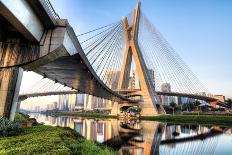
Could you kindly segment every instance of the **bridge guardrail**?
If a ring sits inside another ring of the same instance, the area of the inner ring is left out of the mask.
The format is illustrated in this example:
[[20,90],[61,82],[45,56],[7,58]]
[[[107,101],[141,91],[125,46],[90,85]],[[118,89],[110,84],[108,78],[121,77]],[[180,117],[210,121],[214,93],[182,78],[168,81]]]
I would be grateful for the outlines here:
[[40,0],[41,3],[47,11],[48,11],[49,15],[55,19],[60,19],[59,15],[58,15],[50,2],[50,0]]

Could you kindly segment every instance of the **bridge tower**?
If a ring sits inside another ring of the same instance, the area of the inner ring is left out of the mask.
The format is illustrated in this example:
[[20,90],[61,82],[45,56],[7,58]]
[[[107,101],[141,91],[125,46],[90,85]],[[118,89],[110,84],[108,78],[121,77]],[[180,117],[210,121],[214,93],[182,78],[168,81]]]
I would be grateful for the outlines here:
[[120,75],[118,87],[119,90],[126,89],[128,88],[130,72],[132,60],[132,56],[134,57],[135,65],[138,76],[140,80],[140,85],[141,89],[140,90],[137,94],[141,95],[142,96],[142,100],[143,101],[139,102],[139,107],[142,109],[141,114],[143,116],[148,116],[157,115],[165,112],[162,106],[156,93],[155,92],[155,88],[150,77],[142,54],[139,47],[138,42],[139,18],[140,20],[140,9],[141,3],[139,2],[136,6],[134,13],[133,23],[131,27],[128,25],[128,21],[126,17],[122,17],[123,27],[124,31],[126,40],[126,49],[125,54],[123,59],[123,63]]

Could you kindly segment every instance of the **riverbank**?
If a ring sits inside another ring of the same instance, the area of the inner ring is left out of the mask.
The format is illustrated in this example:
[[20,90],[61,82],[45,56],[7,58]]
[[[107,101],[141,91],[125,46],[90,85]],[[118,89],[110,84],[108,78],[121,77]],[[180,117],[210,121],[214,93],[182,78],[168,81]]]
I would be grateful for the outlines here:
[[73,116],[78,117],[93,118],[102,118],[100,119],[115,118],[116,120],[117,116],[113,115],[98,113],[84,112],[55,112],[57,113],[53,113],[53,115],[58,116]]
[[143,120],[147,120],[163,122],[167,123],[176,124],[194,124],[211,125],[215,125],[228,126],[232,126],[232,116],[218,115],[161,115],[159,116],[140,116],[140,119]]
[[[232,116],[230,115],[214,114],[216,115],[210,114],[204,114],[206,115],[200,114],[201,115],[195,114],[178,114],[174,115],[170,115],[150,116],[140,116],[139,119],[144,120],[158,121],[161,122],[175,124],[193,124],[212,125],[217,125],[228,126],[232,126]],[[116,119],[119,117],[115,116],[106,114],[95,113],[91,113],[85,112],[87,113],[68,112],[60,112],[55,114],[55,115],[60,116],[72,116],[76,117],[93,118],[99,118],[103,119],[112,118]]]
[[69,128],[55,127],[38,124],[34,126],[28,127],[22,127],[21,131],[15,135],[9,136],[0,136],[0,154],[8,155],[31,154],[35,155],[40,154],[52,154],[79,155],[93,155],[97,154],[104,155],[112,155],[118,153],[110,148],[96,142],[91,141],[86,139],[82,136],[73,130]]

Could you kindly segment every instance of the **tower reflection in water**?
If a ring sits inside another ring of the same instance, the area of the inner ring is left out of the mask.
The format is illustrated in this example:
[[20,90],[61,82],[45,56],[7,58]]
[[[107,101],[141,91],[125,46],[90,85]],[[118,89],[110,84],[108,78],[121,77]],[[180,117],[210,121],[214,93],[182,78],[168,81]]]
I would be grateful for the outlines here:
[[119,153],[125,155],[129,154],[134,155],[143,155],[152,154],[156,155],[161,154],[181,154],[185,155],[190,154],[200,154],[198,155],[207,154],[214,154],[216,148],[218,143],[218,137],[224,133],[230,133],[232,129],[217,127],[194,125],[187,125],[183,126],[175,125],[166,125],[158,122],[152,121],[124,120],[110,119],[104,120],[94,119],[90,119],[67,117],[54,117],[39,114],[31,116],[36,118],[39,122],[43,122],[46,124],[56,126],[69,127],[73,129],[80,134],[90,140],[97,141],[111,147],[115,150],[119,151]]

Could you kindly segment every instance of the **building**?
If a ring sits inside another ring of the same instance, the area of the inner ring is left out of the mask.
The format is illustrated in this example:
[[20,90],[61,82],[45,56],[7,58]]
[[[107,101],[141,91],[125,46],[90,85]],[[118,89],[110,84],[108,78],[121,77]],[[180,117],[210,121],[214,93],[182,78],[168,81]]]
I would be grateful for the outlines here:
[[40,112],[41,110],[40,106],[35,106],[35,110],[33,111],[37,112]]
[[120,75],[120,71],[107,71],[104,76],[104,78],[106,82],[106,83],[110,88],[114,90],[118,88],[118,83]]
[[53,102],[54,106],[54,109],[58,109],[58,103],[57,102]]
[[170,83],[163,83],[161,86],[161,91],[164,92],[171,92],[171,87]]
[[85,94],[77,94],[76,97],[76,106],[84,106],[85,98]]
[[132,74],[129,78],[128,90],[129,89],[139,89],[140,87],[140,83],[138,73],[137,74],[136,70],[133,70]]
[[47,110],[54,110],[54,104],[53,103],[51,104],[47,104]]
[[219,101],[224,103],[225,101],[225,96],[223,95],[214,95],[213,97],[216,99],[220,100]]
[[210,102],[210,105],[215,108],[219,108],[220,106],[219,107],[218,102],[225,103],[225,96],[223,95],[212,95],[214,96],[211,96],[219,101]]
[[53,106],[57,107],[55,109],[67,111],[76,111],[81,109],[86,110],[92,110],[102,108],[108,108],[108,109],[112,107],[112,101],[109,101],[105,99],[101,98],[86,94],[73,94],[69,95],[59,95],[59,99],[57,104]]
[[153,85],[155,86],[155,74],[153,69],[148,69],[148,74],[150,77]]
[[203,96],[207,96],[207,93],[205,92],[200,92],[196,94]]
[[69,111],[74,111],[75,110],[76,100],[76,96],[78,95],[74,94],[70,94],[69,97],[69,109],[68,107]]
[[68,103],[69,105],[69,95],[59,95],[58,102],[58,109],[61,110],[69,110]]
[[[172,102],[172,97],[168,96],[163,96],[162,94],[161,98],[162,104],[167,105],[169,105],[170,102]],[[170,83],[163,83],[161,86],[161,91],[164,92],[171,92],[171,87]]]
[[79,109],[84,109],[85,101],[85,95],[87,94],[76,94],[76,100],[74,109],[75,111]]
[[135,79],[133,77],[129,77],[129,80],[128,89],[135,89]]

